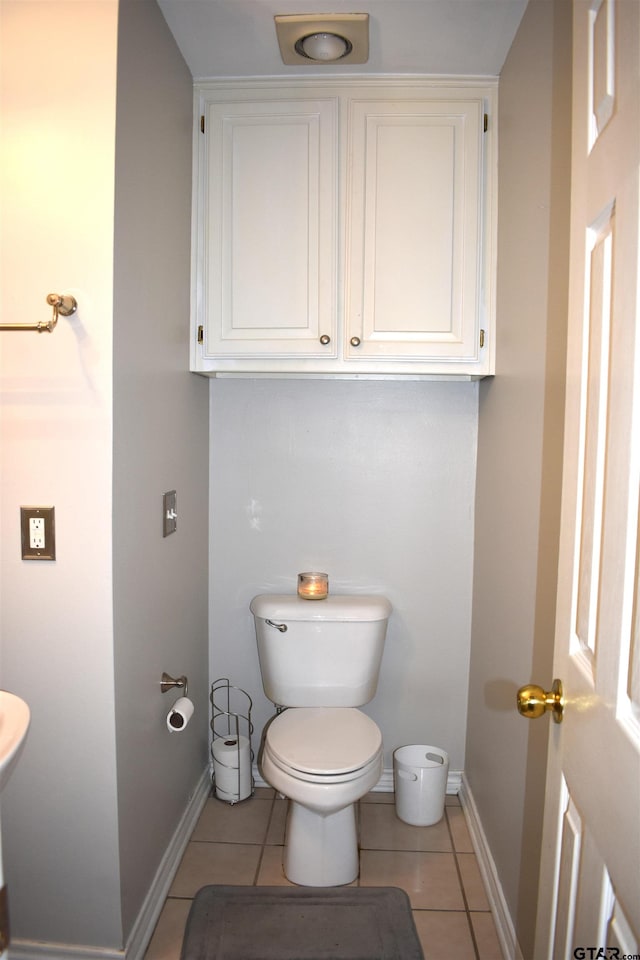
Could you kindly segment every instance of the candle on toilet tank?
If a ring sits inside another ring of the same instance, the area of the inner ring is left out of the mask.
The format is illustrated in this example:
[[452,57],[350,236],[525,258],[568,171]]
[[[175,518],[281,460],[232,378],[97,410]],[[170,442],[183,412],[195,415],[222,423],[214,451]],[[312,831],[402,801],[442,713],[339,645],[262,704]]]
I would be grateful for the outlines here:
[[315,572],[298,573],[298,594],[301,598],[311,600],[325,599],[328,594],[328,574]]

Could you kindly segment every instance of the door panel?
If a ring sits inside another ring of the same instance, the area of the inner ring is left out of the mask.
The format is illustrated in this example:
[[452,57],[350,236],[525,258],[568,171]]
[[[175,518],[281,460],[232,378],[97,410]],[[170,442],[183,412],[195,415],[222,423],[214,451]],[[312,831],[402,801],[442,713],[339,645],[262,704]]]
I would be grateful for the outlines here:
[[561,540],[554,673],[563,683],[565,695],[564,722],[551,732],[536,955],[541,960],[590,956],[588,948],[616,947],[637,954],[640,929],[640,719],[638,712],[638,519],[640,480],[640,327],[638,319],[639,137],[640,4],[624,0],[574,0],[573,133],[569,336]]

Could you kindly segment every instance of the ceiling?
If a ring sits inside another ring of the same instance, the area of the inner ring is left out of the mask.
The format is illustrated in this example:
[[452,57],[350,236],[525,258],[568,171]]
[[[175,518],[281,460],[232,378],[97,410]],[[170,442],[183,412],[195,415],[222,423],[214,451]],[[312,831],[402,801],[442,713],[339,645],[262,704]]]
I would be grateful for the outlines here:
[[[194,78],[262,76],[396,74],[495,76],[499,75],[528,0],[363,0],[204,0],[158,0],[159,5]],[[336,65],[284,66],[280,56],[273,19],[276,14],[337,13],[343,12],[368,13],[370,17],[370,57],[365,65]]]

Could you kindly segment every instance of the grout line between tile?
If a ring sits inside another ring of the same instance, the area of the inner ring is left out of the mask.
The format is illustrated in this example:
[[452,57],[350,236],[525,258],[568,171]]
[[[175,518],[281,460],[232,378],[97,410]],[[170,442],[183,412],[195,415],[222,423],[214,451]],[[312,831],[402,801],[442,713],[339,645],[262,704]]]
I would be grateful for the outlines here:
[[253,886],[258,886],[258,881],[267,845],[271,824],[274,817],[276,805],[277,794],[274,792],[273,796],[271,799],[271,806],[264,833],[253,882]]
[[453,849],[455,865],[462,894],[467,922],[476,960],[481,960],[470,913],[469,905],[458,858],[458,852],[456,849],[453,833],[447,810],[445,805],[445,813],[446,821]]
[[[420,907],[411,909],[413,914],[443,913],[458,914],[465,913],[474,953],[475,960],[482,960],[480,950],[474,929],[468,897],[466,892],[459,858],[463,851],[457,852],[451,822],[445,806],[445,813],[446,825],[450,840],[458,880],[462,894],[464,909]],[[258,881],[268,848],[275,845],[268,843],[270,832],[277,810],[277,795],[274,791],[271,801],[271,805],[265,829],[260,845],[260,851],[257,864],[253,878],[252,885],[259,886]],[[193,897],[172,895],[166,897],[166,901],[189,903],[193,901]],[[358,847],[360,853],[361,802],[358,802],[356,811],[358,830]],[[225,841],[191,840],[190,843],[225,843]],[[359,872],[355,884],[360,887],[361,881]],[[447,851],[430,851],[443,853]]]

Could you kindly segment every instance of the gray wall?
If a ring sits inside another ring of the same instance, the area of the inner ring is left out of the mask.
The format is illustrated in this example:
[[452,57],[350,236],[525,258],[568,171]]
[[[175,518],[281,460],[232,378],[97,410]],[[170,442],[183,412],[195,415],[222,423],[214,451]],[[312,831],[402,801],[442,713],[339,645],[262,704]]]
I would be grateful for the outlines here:
[[[114,327],[114,513],[113,531],[116,730],[121,887],[125,941],[181,815],[208,762],[207,603],[208,393],[206,381],[188,373],[188,331],[190,266],[192,79],[156,4],[148,0],[121,0],[118,37],[118,90],[116,144]],[[163,671],[188,677],[188,691],[197,711],[183,734],[171,735],[165,725],[166,712],[181,690],[161,694],[158,684]],[[178,496],[178,527],[175,534],[162,538],[162,493],[175,488]]]
[[[207,759],[206,616],[207,386],[188,372],[188,335],[191,101],[189,77],[155,2],[147,0],[24,3],[2,2],[2,105],[6,179],[3,183],[2,318],[22,321],[48,319],[47,292],[73,293],[79,301],[78,316],[60,321],[54,334],[2,334],[1,379],[2,528],[1,685],[25,697],[33,712],[24,754],[2,799],[3,854],[14,939],[120,949]],[[20,560],[19,504],[56,505],[57,560],[50,564]],[[173,738],[164,726],[169,700],[158,691],[162,669],[188,674],[198,713],[183,735]],[[179,533],[162,541],[162,491],[179,490]]]
[[525,958],[532,956],[544,792],[548,718],[530,724],[515,712],[516,689],[526,682],[551,683],[560,496],[567,296],[570,127],[570,4],[531,0],[500,78],[500,118],[497,378],[483,382],[480,389],[473,609],[466,776],[485,831]]
[[366,710],[381,726],[385,743],[385,765],[390,770],[392,749],[402,744],[427,742],[449,751],[452,772],[463,769],[469,652],[478,386],[472,383],[268,380],[220,380],[211,382],[210,668],[212,680],[223,675],[248,691],[255,701],[256,741],[272,708],[262,692],[253,623],[248,606],[253,595],[263,592],[295,593],[297,572],[310,569],[327,570],[332,593],[382,593],[394,604],[377,694]]

